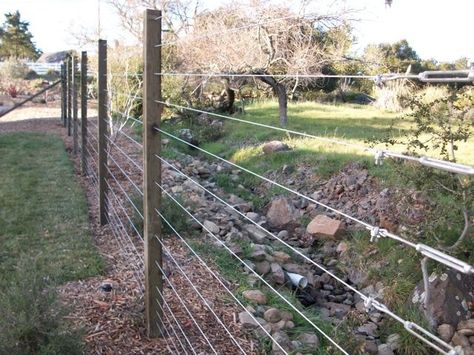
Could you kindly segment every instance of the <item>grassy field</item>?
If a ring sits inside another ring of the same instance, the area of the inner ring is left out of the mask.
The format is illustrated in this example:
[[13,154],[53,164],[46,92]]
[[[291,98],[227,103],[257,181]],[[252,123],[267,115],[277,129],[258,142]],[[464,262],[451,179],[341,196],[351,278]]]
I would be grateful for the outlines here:
[[72,164],[68,158],[62,140],[56,136],[37,133],[12,133],[0,135],[0,291],[0,312],[2,316],[0,320],[0,353],[21,353],[26,349],[38,351],[48,349],[53,353],[58,349],[74,352],[72,348],[65,348],[67,342],[58,339],[68,332],[57,331],[58,324],[54,323],[58,312],[53,289],[57,285],[67,281],[80,279],[99,274],[103,268],[103,263],[93,244],[88,224],[88,214],[85,196],[75,177]]

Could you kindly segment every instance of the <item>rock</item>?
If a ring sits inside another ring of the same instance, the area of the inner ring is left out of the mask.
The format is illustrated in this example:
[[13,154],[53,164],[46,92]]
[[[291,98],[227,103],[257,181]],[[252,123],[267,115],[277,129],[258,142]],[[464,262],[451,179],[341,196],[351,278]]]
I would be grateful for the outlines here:
[[289,234],[287,230],[281,230],[277,235],[277,237],[283,240],[286,240],[284,239],[288,238]]
[[458,330],[465,329],[467,329],[474,330],[474,318],[472,319],[471,319],[459,322],[459,323],[457,327]]
[[282,316],[279,310],[275,308],[269,308],[269,309],[265,311],[263,318],[268,322],[273,323],[280,322],[278,321],[282,320]]
[[270,323],[270,324],[272,328],[272,333],[276,332],[277,331],[283,330],[285,328],[286,322],[282,320],[275,323]]
[[[430,298],[428,309],[436,324],[450,324],[455,327],[463,320],[469,318],[470,311],[468,305],[474,302],[474,294],[472,291],[474,288],[474,275],[465,275],[453,270],[448,270],[444,273],[440,274],[433,273],[429,278]],[[412,302],[418,305],[423,312],[424,292],[423,282],[422,279],[416,287],[412,297]]]
[[257,249],[253,251],[252,252],[250,256],[251,259],[258,262],[263,261],[266,259],[267,255],[265,251],[266,250],[261,249]]
[[304,266],[299,264],[291,263],[287,263],[289,264],[285,264],[282,266],[284,270],[288,271],[286,272],[294,273],[302,275],[305,275],[308,271],[308,269]]
[[278,228],[282,228],[295,221],[295,211],[291,203],[287,198],[283,197],[278,197],[271,201],[268,207],[266,216],[268,223],[271,227]]
[[286,351],[288,353],[291,349],[291,341],[287,334],[285,332],[281,331],[277,331],[272,335],[273,337],[272,351],[280,355],[281,351],[280,347]]
[[287,311],[280,311],[280,313],[282,320],[288,321],[292,321],[293,319],[293,314],[291,312]]
[[275,261],[281,264],[283,264],[287,263],[291,261],[291,257],[287,253],[280,251],[276,251],[272,254]]
[[243,328],[248,329],[253,329],[259,327],[259,323],[261,326],[266,325],[266,321],[263,319],[256,317],[253,318],[247,311],[244,311],[239,313],[239,321]]
[[343,226],[341,221],[330,218],[325,215],[317,215],[308,225],[306,229],[307,233],[315,237],[320,237],[324,238],[335,239],[342,234]]
[[381,344],[378,346],[378,350],[377,355],[394,355],[394,353],[390,346],[386,344]]
[[275,263],[271,263],[271,277],[273,282],[280,285],[285,283],[285,276],[284,272],[282,268],[279,264],[274,262]]
[[373,340],[365,340],[364,343],[363,347],[365,355],[366,354],[374,354],[374,355],[378,353],[378,347],[377,343]]
[[271,141],[269,142],[264,144],[264,147],[263,145],[262,149],[265,154],[269,154],[282,151],[286,151],[290,150],[289,146],[286,144],[280,141]]
[[244,298],[254,303],[261,304],[265,304],[267,303],[267,299],[266,295],[259,290],[247,290],[242,293],[242,294]]
[[317,350],[319,346],[319,339],[317,335],[313,333],[302,333],[302,334],[298,336],[297,340],[301,342],[305,348],[309,348],[307,349],[311,351]]
[[343,318],[350,312],[351,308],[349,305],[331,302],[327,302],[325,306],[329,309],[329,315],[341,319]]
[[266,242],[267,238],[267,234],[256,226],[254,225],[249,225],[245,225],[244,229],[249,233],[249,235],[250,239],[256,243],[260,244],[264,244]]
[[218,234],[220,232],[220,228],[214,222],[207,220],[205,220],[203,224],[205,228],[209,231],[214,234]]
[[190,129],[179,129],[177,133],[178,137],[185,141],[194,145],[198,145],[198,141]]
[[247,217],[251,220],[255,222],[256,222],[260,219],[260,215],[258,213],[252,212],[248,212],[247,214],[246,212],[246,217]]
[[392,334],[391,334],[387,337],[386,342],[390,347],[391,349],[395,351],[396,350],[400,347],[400,344],[401,338],[399,334],[394,333]]
[[455,329],[454,328],[452,325],[448,324],[441,324],[437,329],[439,335],[441,339],[448,343],[450,342],[454,334]]
[[456,332],[453,336],[451,342],[456,346],[466,347],[470,347],[470,343],[468,338],[467,337]]
[[271,269],[270,264],[268,261],[264,260],[255,264],[255,271],[260,275],[265,275],[270,272]]
[[340,254],[345,254],[343,253],[347,252],[348,248],[348,244],[344,242],[340,242],[337,246],[336,248],[336,252],[338,252]]
[[113,287],[111,283],[103,282],[105,283],[101,284],[100,289],[105,292],[111,292]]
[[369,322],[357,328],[357,332],[364,335],[369,336],[376,337],[377,325],[374,323]]

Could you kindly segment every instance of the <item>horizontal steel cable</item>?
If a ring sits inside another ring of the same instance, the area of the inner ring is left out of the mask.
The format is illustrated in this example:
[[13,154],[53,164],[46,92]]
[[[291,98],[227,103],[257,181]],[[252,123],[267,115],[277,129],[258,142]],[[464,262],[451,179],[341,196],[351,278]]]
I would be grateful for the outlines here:
[[[251,219],[221,198],[178,169],[172,164],[168,162],[164,159],[155,155],[157,157],[164,163],[169,166],[179,174],[187,179],[204,191],[211,195],[220,202],[234,211],[238,214],[274,239],[279,241],[293,252],[303,258],[307,262],[315,266],[322,271],[326,273],[347,288],[359,295],[363,300],[366,303],[370,302],[374,307],[382,311],[403,324],[411,324],[411,328],[415,328],[433,338],[441,341],[441,340],[414,323],[410,322],[404,320],[388,309],[384,304],[372,299],[372,297],[364,294],[331,272],[327,269],[304,254],[256,222]],[[433,347],[437,350],[439,349],[437,345],[433,343]],[[450,348],[450,346],[445,343],[441,344]],[[169,193],[165,192],[169,197]],[[407,328],[407,330],[411,330]]]
[[208,111],[202,110],[158,100],[153,100],[156,102],[165,106],[178,108],[184,110],[206,114],[216,117],[256,126],[296,135],[304,137],[345,146],[373,153],[375,157],[376,164],[381,164],[384,157],[389,157],[402,159],[417,162],[422,165],[459,174],[474,175],[474,167],[468,165],[460,164],[424,156],[420,157],[415,157],[406,155],[399,153],[386,150],[367,147],[357,144],[350,143],[330,138],[314,135],[279,127],[269,125],[225,115],[215,113]]
[[[125,216],[137,235],[138,237],[141,241],[143,244],[144,240],[142,235],[139,231],[130,217],[122,203],[120,201],[110,185],[109,185],[107,181],[106,182],[106,183],[110,191],[114,196],[114,198],[116,202],[120,207]],[[138,255],[140,255],[140,254],[136,248],[134,249],[136,250]],[[140,256],[140,258],[143,263],[143,260]],[[133,244],[132,240],[129,241]]]
[[134,187],[138,193],[142,196],[143,196],[143,193],[141,188],[139,187],[138,186],[128,174],[115,160],[112,156],[112,154],[109,154],[108,156],[112,161],[114,164],[121,172]]
[[217,354],[217,352],[207,336],[199,325],[199,324],[194,317],[192,313],[189,309],[186,304],[181,297],[174,286],[171,281],[157,261],[155,261],[155,264],[159,271],[165,279],[165,280],[168,284],[176,296],[177,299],[181,304],[192,321],[196,326],[199,332],[204,338],[207,343],[214,353]]
[[[247,354],[246,352],[235,338],[228,328],[216,313],[213,308],[209,304],[209,303],[189,277],[187,275],[185,271],[181,267],[177,261],[172,254],[168,250],[161,240],[158,238],[156,238],[159,242],[165,252],[165,255],[168,255],[169,259],[173,261],[173,262],[187,281],[202,301],[203,303],[209,310],[213,315],[217,321],[224,329],[231,339],[243,354]],[[155,264],[159,267],[158,263]]]
[[123,156],[127,158],[134,166],[142,172],[143,172],[143,168],[138,164],[136,163],[134,159],[129,156],[122,148],[111,139],[108,136],[107,138],[111,144],[121,152]]
[[114,111],[113,113],[121,115],[119,116],[128,120],[131,120],[141,125],[143,124],[141,120],[135,117],[128,115],[127,115],[122,112],[118,111]]
[[245,267],[252,273],[262,282],[285,302],[289,306],[310,324],[315,329],[322,334],[325,338],[339,349],[344,354],[349,355],[346,351],[330,337],[319,327],[289,301],[282,295],[262,277],[254,270],[242,259],[233,251],[221,240],[212,232],[187,209],[159,184],[155,180],[155,184],[170,198],[187,214],[195,221],[205,230],[223,247],[241,263]]
[[170,137],[209,155],[230,165],[246,172],[258,178],[307,200],[339,215],[349,219],[363,226],[370,231],[372,241],[385,237],[401,242],[413,248],[423,255],[466,274],[470,274],[474,273],[474,267],[460,260],[450,256],[440,251],[420,243],[416,244],[377,226],[374,226],[355,217],[349,215],[341,211],[290,188],[241,166],[210,152],[184,140],[163,130],[160,128],[155,127],[154,129]]
[[117,179],[108,166],[106,166],[106,168],[110,175],[114,180],[118,187],[119,187],[123,194],[130,203],[131,205],[140,216],[143,220],[144,217],[143,214],[135,204],[132,200],[129,195],[125,190],[122,185]]
[[[174,313],[165,298],[164,295],[161,290],[157,287],[155,287],[155,288],[159,294],[163,303],[167,308],[170,315],[171,315],[179,329],[184,338],[188,344],[193,354],[197,355],[197,353],[188,337],[182,328],[174,314]],[[163,307],[157,299],[155,299],[156,302],[160,308],[163,314],[168,314],[168,313],[164,311]],[[176,338],[180,341],[180,337],[175,333]],[[185,349],[184,345],[182,349]]]
[[141,148],[143,148],[143,144],[139,142],[124,132],[124,130],[118,130],[118,134],[119,133],[126,137],[127,138],[136,145]]
[[[226,291],[242,309],[243,309],[269,338],[274,341],[274,339],[268,330],[260,324],[254,315],[250,312],[247,309],[243,304],[233,293],[222,280],[207,264],[187,242],[182,236],[175,228],[166,218],[161,212],[155,209],[156,212],[160,217],[166,224],[174,233],[186,246],[189,250],[200,262],[207,270],[221,285]],[[285,354],[288,354],[281,346],[278,342],[275,342],[280,350]],[[154,237],[157,238],[157,236]]]
[[[165,323],[158,311],[155,311],[155,312],[161,323],[162,324],[163,332],[162,332],[164,336],[162,337],[165,341],[166,342],[168,351],[172,354],[177,354],[179,353],[179,349],[176,344],[173,337],[170,334],[167,328],[169,323],[169,327],[173,328],[171,324],[169,322],[169,318],[167,318],[167,322]],[[171,348],[168,341],[167,338],[169,338],[171,343],[172,343],[175,351],[174,353]],[[158,329],[161,329],[157,321],[156,325]],[[181,344],[182,348],[185,352],[186,354],[186,350]]]

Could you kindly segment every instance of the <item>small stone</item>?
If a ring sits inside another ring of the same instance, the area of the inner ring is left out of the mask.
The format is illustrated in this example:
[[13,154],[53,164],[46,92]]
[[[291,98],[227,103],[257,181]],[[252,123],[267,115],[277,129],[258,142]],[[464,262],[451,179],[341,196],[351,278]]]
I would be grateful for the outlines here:
[[377,343],[373,340],[366,340],[364,345],[364,349],[365,353],[370,354],[374,354],[374,355],[378,353],[378,347]]
[[400,344],[401,338],[399,334],[394,333],[392,334],[391,334],[387,337],[386,342],[390,347],[391,349],[395,351],[396,350],[400,347]]
[[348,248],[348,244],[345,242],[340,242],[336,248],[336,252],[338,252],[340,254],[345,254],[343,253],[347,252]]
[[293,329],[295,326],[294,322],[292,321],[285,321],[285,324],[284,329]]
[[285,328],[286,322],[282,320],[279,321],[275,323],[270,323],[272,328],[272,332],[274,332],[282,330]]
[[253,329],[259,327],[259,323],[261,326],[266,325],[266,321],[264,319],[257,317],[252,317],[248,312],[244,311],[239,313],[239,321],[243,328],[248,329]]
[[287,352],[291,351],[291,341],[287,334],[285,332],[281,331],[276,331],[273,335],[273,339],[272,350],[276,353],[281,353],[281,351],[280,347],[286,351]]
[[260,244],[264,244],[266,242],[267,238],[267,234],[256,226],[255,225],[251,225],[249,224],[244,227],[245,230],[249,233],[250,239],[256,243]]
[[247,217],[251,220],[255,222],[256,222],[260,219],[260,215],[258,213],[252,212],[248,212],[247,214],[246,212],[246,217]]
[[280,251],[276,251],[272,253],[275,261],[281,264],[283,264],[287,263],[291,261],[291,257],[287,253]]
[[465,336],[456,332],[453,336],[451,342],[456,346],[467,347],[471,346],[470,345],[469,339]]
[[313,236],[318,237],[333,239],[335,239],[341,235],[343,229],[342,225],[342,221],[337,220],[330,218],[325,215],[317,215],[308,225],[306,229],[307,233]]
[[308,350],[314,351],[315,350],[319,347],[319,339],[317,335],[313,333],[303,333],[296,339],[302,343],[304,347],[309,348]]
[[281,230],[277,235],[277,237],[283,240],[286,240],[284,239],[288,238],[289,234],[287,230]]
[[369,336],[376,337],[377,325],[373,323],[367,323],[357,328],[357,332],[364,335]]
[[287,321],[291,321],[295,318],[293,318],[293,314],[291,312],[287,311],[280,311],[281,317],[283,320]]
[[394,355],[394,353],[390,346],[386,344],[381,344],[378,346],[378,350],[377,355]]
[[457,329],[459,330],[462,329],[470,329],[474,330],[474,318],[471,319],[459,322]]
[[252,252],[250,256],[251,259],[258,262],[260,261],[264,261],[265,260],[267,255],[263,249],[257,249],[253,251]]
[[248,300],[254,303],[261,304],[265,304],[267,303],[267,299],[266,295],[259,290],[247,290],[242,293],[243,297]]
[[207,231],[212,232],[210,233],[216,234],[220,232],[220,228],[214,222],[207,220],[205,220],[203,224],[205,228],[204,230]]
[[290,150],[289,146],[286,144],[280,141],[271,141],[267,143],[262,147],[264,154],[269,154],[282,151],[286,151]]
[[473,344],[474,344],[474,336],[470,336],[469,339],[470,343]]
[[271,275],[273,282],[280,285],[285,283],[285,275],[283,270],[281,266],[277,263],[271,263],[271,271],[272,275]]
[[290,200],[285,197],[277,197],[270,202],[266,215],[268,223],[271,227],[278,228],[282,228],[295,221],[295,211]]
[[265,310],[264,316],[263,318],[267,321],[271,323],[275,323],[280,321],[282,318],[281,314],[279,310],[275,308],[271,308],[266,311]]
[[268,261],[264,260],[255,264],[255,271],[260,275],[265,275],[270,272],[271,269],[270,264]]
[[450,342],[454,334],[455,330],[453,326],[449,324],[441,324],[437,329],[439,335],[441,339],[448,343]]

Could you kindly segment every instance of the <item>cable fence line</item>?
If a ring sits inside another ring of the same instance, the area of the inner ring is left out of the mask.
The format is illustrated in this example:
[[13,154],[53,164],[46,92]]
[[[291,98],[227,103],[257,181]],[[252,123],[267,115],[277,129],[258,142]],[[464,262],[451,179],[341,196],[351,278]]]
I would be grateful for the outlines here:
[[[462,355],[462,349],[444,340],[435,330],[394,306],[390,301],[352,281],[345,269],[336,267],[324,257],[319,257],[282,236],[264,220],[260,221],[231,201],[233,196],[218,184],[212,171],[201,176],[199,163],[208,160],[219,168],[214,171],[228,173],[227,168],[250,175],[260,183],[280,189],[293,198],[297,197],[331,213],[326,213],[367,232],[371,243],[383,238],[395,241],[395,247],[417,252],[408,254],[427,258],[466,275],[474,275],[474,266],[433,247],[410,240],[410,235],[392,233],[377,222],[374,210],[366,216],[306,193],[307,189],[283,182],[269,174],[255,171],[189,141],[169,130],[161,128],[162,112],[165,107],[207,115],[222,119],[347,147],[374,155],[375,165],[380,165],[385,158],[403,159],[424,166],[462,175],[474,176],[474,167],[428,157],[417,157],[345,141],[265,124],[171,102],[162,96],[162,79],[167,76],[245,78],[259,78],[267,74],[197,73],[163,72],[161,65],[161,50],[174,42],[161,42],[161,11],[147,10],[144,17],[144,72],[119,74],[109,70],[107,59],[107,42],[100,39],[97,78],[98,120],[87,117],[87,74],[87,53],[83,52],[78,70],[78,58],[70,56],[63,64],[61,122],[72,136],[73,154],[81,157],[80,165],[99,205],[99,223],[111,231],[119,256],[130,265],[127,275],[139,289],[140,302],[144,303],[145,324],[148,338],[163,338],[167,352],[190,354],[233,352],[254,353],[253,342],[256,333],[265,340],[258,344],[266,351],[270,345],[275,352],[288,354],[298,350],[298,329],[286,328],[288,320],[283,321],[281,328],[266,319],[264,314],[272,307],[287,310],[296,317],[293,327],[304,327],[322,339],[317,350],[348,354],[355,348],[344,338],[361,334],[351,325],[352,329],[346,330],[348,316],[344,315],[336,325],[313,317],[310,308],[297,301],[297,295],[307,287],[309,277],[302,272],[299,276],[307,282],[303,285],[292,283],[290,270],[280,266],[284,280],[280,283],[272,280],[269,272],[258,273],[247,249],[239,251],[233,248],[233,237],[227,238],[227,231],[244,232],[249,225],[264,236],[265,242],[258,243],[243,232],[249,244],[244,247],[253,251],[261,247],[271,268],[277,251],[289,256],[287,261],[328,279],[328,284],[350,298],[349,309],[358,311],[357,317],[368,319],[376,312],[382,320],[401,324],[406,333],[433,350],[445,355]],[[402,79],[428,80],[445,79],[463,81],[466,75],[472,81],[470,70],[451,72],[426,72],[418,74],[346,75],[302,74],[272,75],[275,79],[300,78],[369,79],[378,82]],[[230,261],[236,271],[255,281],[251,287],[261,290],[271,301],[255,308],[238,285],[226,280],[225,274],[213,259],[218,256]],[[113,76],[139,79],[142,86],[135,95],[118,92],[110,86]],[[188,157],[161,152],[164,136],[193,151]],[[227,315],[208,295],[210,291],[225,298],[233,313]],[[228,229],[217,226],[217,231],[207,223],[228,221]],[[113,102],[122,98],[128,100],[122,109]],[[291,344],[284,344],[278,332],[284,332]],[[253,326],[247,331],[244,318]],[[432,77],[438,75],[456,75],[448,78]],[[315,303],[314,311],[326,306]],[[355,302],[363,303],[363,310],[359,309]],[[135,106],[144,112],[141,118]],[[77,115],[80,100],[81,116]],[[194,238],[199,232],[203,239]]]

